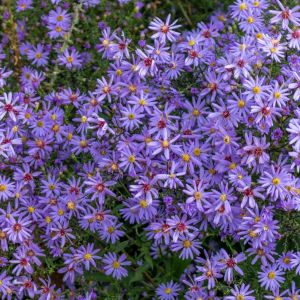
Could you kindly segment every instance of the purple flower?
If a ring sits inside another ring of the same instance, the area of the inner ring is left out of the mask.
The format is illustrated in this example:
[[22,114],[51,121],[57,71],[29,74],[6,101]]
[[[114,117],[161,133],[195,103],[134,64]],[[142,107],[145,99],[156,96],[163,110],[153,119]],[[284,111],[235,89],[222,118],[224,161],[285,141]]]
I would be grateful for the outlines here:
[[113,252],[109,252],[109,253],[104,255],[102,261],[104,264],[105,275],[112,275],[112,277],[117,279],[118,280],[119,280],[123,277],[127,277],[128,275],[128,271],[122,266],[128,266],[132,263],[126,260],[126,256],[127,255],[123,254],[119,257],[114,253]]
[[179,284],[173,282],[173,281],[169,281],[171,282],[160,284],[159,286],[156,290],[156,294],[160,300],[173,300],[177,299],[178,293],[179,295],[180,288]]
[[281,283],[284,282],[284,277],[281,276],[285,273],[275,264],[271,265],[262,267],[262,271],[258,273],[259,281],[262,287],[263,287],[267,290],[275,291],[278,287],[279,288]]
[[182,26],[180,25],[176,25],[177,21],[177,20],[170,24],[171,15],[169,14],[165,22],[158,18],[156,18],[150,23],[149,28],[154,31],[158,31],[150,37],[154,39],[159,39],[160,43],[165,43],[167,39],[168,40],[172,42],[176,40],[176,38],[181,34],[173,30]]

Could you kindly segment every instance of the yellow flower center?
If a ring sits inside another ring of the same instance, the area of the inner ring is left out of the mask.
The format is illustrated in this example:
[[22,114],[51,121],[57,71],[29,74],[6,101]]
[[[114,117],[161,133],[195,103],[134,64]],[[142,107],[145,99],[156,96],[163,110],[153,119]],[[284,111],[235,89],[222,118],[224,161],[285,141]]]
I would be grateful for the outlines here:
[[7,190],[7,186],[3,184],[0,184],[0,192],[5,192]]
[[49,184],[49,190],[53,191],[55,189],[55,185],[53,184]]
[[196,200],[200,200],[202,197],[202,193],[198,191],[194,193],[194,197]]
[[193,150],[193,154],[196,156],[200,156],[201,153],[201,149],[197,147]]
[[68,133],[67,138],[69,140],[71,140],[73,136],[73,134],[72,133]]
[[200,111],[199,110],[195,108],[194,110],[193,108],[192,114],[193,116],[198,117],[200,115]]
[[106,47],[109,45],[109,41],[110,40],[104,39],[102,43],[103,46]]
[[114,261],[112,264],[112,266],[115,270],[116,269],[120,268],[120,263],[118,261]]
[[236,300],[245,300],[245,296],[241,294],[239,294],[236,296]]
[[257,33],[256,36],[257,39],[262,39],[263,38],[263,34],[261,33]]
[[190,160],[190,155],[186,153],[185,152],[182,156],[182,160],[185,162],[189,162]]
[[130,155],[128,158],[128,160],[130,163],[134,163],[135,161],[136,160],[134,155]]
[[289,264],[290,262],[290,258],[286,257],[283,259],[283,261],[285,264]]
[[67,204],[68,209],[73,210],[74,210],[76,206],[74,202],[73,201],[69,201]]
[[64,215],[64,210],[63,209],[59,209],[58,212],[59,217],[60,216]]
[[109,226],[107,229],[107,232],[111,234],[115,231],[115,228],[113,226]]
[[170,295],[172,291],[171,288],[169,288],[169,287],[165,289],[165,293],[169,295],[169,293]]
[[141,106],[145,106],[146,104],[146,100],[145,99],[141,99],[140,98],[139,103]]
[[31,213],[32,213],[36,210],[35,209],[33,206],[29,206],[28,208],[28,212]]
[[247,9],[247,4],[243,2],[243,3],[240,4],[239,9],[242,11]]
[[277,91],[277,92],[274,93],[274,97],[277,99],[279,99],[281,97],[281,93]]
[[268,278],[272,280],[273,279],[274,279],[276,275],[275,272],[272,271],[268,273]]
[[255,94],[259,94],[261,90],[259,86],[255,86],[253,89],[253,93]]
[[238,101],[238,106],[239,108],[243,108],[245,105],[245,101],[241,99]]
[[92,255],[90,253],[86,253],[85,255],[84,253],[84,259],[89,261],[90,260],[92,259]]
[[147,201],[143,199],[144,200],[139,201],[141,202],[139,203],[142,208],[146,208],[148,206]]
[[187,240],[183,241],[183,244],[184,248],[190,248],[191,246],[191,241],[190,240]]
[[169,141],[167,140],[163,140],[161,143],[162,147],[164,148],[168,148],[169,146]]
[[135,116],[133,113],[129,113],[128,115],[128,119],[131,120],[132,120],[136,117]]
[[68,63],[72,63],[73,61],[73,57],[71,56],[69,56],[66,58]]
[[45,222],[48,224],[52,221],[50,216],[46,216],[45,218]]
[[81,118],[81,122],[84,123],[86,123],[87,119],[87,117],[86,116],[82,116]]
[[81,148],[85,148],[87,145],[87,141],[85,140],[81,140],[79,143],[79,144]]
[[194,46],[195,45],[195,41],[196,40],[192,39],[191,40],[190,39],[188,43],[189,45],[190,46]]
[[224,143],[226,144],[230,144],[231,140],[230,136],[226,135],[223,139]]
[[117,76],[121,76],[123,73],[121,69],[117,69],[116,72]]
[[277,51],[278,50],[274,47],[273,47],[271,48],[270,49],[271,53],[276,53]]
[[224,202],[225,201],[227,200],[227,196],[224,192],[222,195],[221,193],[220,200]]
[[254,7],[259,7],[260,6],[260,2],[258,1],[254,1],[253,4]]
[[236,164],[235,163],[231,163],[229,166],[229,170],[230,169],[232,170],[236,168]]
[[280,179],[278,177],[274,177],[272,181],[273,184],[277,186],[278,185],[280,184]]
[[254,22],[254,18],[250,16],[250,17],[247,18],[247,22],[250,24],[252,24]]
[[35,56],[38,60],[39,59],[42,57],[42,54],[39,52],[37,52]]

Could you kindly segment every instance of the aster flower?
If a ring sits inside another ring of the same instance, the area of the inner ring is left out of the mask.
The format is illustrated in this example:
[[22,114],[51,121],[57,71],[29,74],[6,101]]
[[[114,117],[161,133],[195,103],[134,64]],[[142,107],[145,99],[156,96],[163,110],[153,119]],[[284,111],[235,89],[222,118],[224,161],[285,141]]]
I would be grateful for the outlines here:
[[28,52],[27,55],[29,59],[33,61],[33,63],[37,65],[38,66],[43,66],[47,64],[48,62],[48,57],[49,53],[44,49],[44,45],[40,44],[39,43],[36,47],[32,47]]
[[259,181],[263,188],[267,188],[266,192],[273,197],[274,197],[275,202],[280,196],[280,198],[284,198],[286,193],[285,188],[285,187],[289,182],[290,177],[289,174],[282,170],[283,171],[277,170],[276,172],[274,166],[272,166],[270,172],[265,171],[264,174]]
[[14,193],[13,193],[15,189],[15,185],[14,183],[9,181],[10,180],[3,176],[0,176],[0,199],[1,201],[5,201],[12,197]]
[[267,290],[275,291],[278,287],[279,288],[281,283],[284,282],[284,277],[281,276],[285,273],[275,264],[271,265],[262,267],[262,271],[258,273],[260,285]]
[[158,32],[150,36],[154,39],[159,39],[160,43],[165,43],[167,39],[168,40],[172,42],[176,40],[176,38],[181,34],[177,32],[174,29],[181,27],[181,25],[176,25],[177,21],[177,20],[170,24],[171,15],[169,14],[165,22],[158,18],[156,18],[150,23],[149,28],[150,29]]
[[282,3],[278,0],[276,1],[279,6],[280,10],[270,10],[270,14],[274,15],[274,16],[270,21],[271,24],[277,23],[281,24],[281,25],[283,29],[287,29],[289,25],[289,21],[290,22],[295,25],[300,25],[300,12],[298,12],[299,8],[299,6],[295,6],[295,7],[291,9],[288,7],[284,7]]
[[6,93],[3,94],[3,97],[0,97],[0,120],[1,120],[7,115],[15,122],[17,121],[16,114],[21,108],[19,105],[16,105],[18,100],[18,98],[13,96],[13,95],[10,91],[8,94]]
[[76,68],[80,68],[82,62],[81,57],[78,51],[74,49],[68,50],[70,49],[65,49],[63,53],[58,56],[58,60],[59,64],[65,66],[69,69]]
[[199,255],[199,248],[201,248],[201,244],[200,243],[196,238],[191,236],[190,237],[186,236],[188,237],[181,236],[177,242],[171,244],[171,250],[176,252],[180,251],[179,258],[186,259],[193,259],[195,255],[196,256]]
[[219,272],[220,269],[219,268],[217,264],[217,262],[207,259],[205,262],[205,264],[203,266],[197,267],[198,271],[202,273],[202,274],[194,279],[197,281],[198,281],[202,282],[206,280],[208,281],[208,285],[207,286],[209,290],[214,288],[216,284],[216,280],[217,278],[221,278],[222,276]]
[[234,257],[230,257],[227,252],[223,249],[221,249],[220,254],[221,257],[220,262],[221,268],[226,270],[225,271],[224,279],[227,283],[231,283],[233,280],[233,270],[235,270],[239,275],[243,276],[244,274],[242,270],[237,264],[240,262],[244,261],[246,258],[243,252]]
[[127,277],[128,273],[128,272],[124,267],[124,266],[128,266],[132,263],[126,260],[126,254],[122,254],[119,258],[116,254],[117,253],[109,252],[109,253],[104,255],[102,261],[104,264],[105,275],[110,275],[118,280],[119,280],[123,277]]
[[26,218],[20,217],[16,219],[12,217],[8,219],[8,227],[4,228],[4,231],[7,235],[10,241],[14,243],[20,243],[27,239],[31,236],[31,230],[28,228],[31,223],[31,221],[28,217]]
[[178,293],[179,295],[180,288],[179,284],[175,283],[172,281],[169,282],[160,284],[158,288],[156,290],[156,294],[160,300],[173,300],[177,299]]
[[255,297],[253,296],[252,295],[254,291],[252,290],[250,290],[250,285],[245,285],[243,282],[240,288],[235,285],[233,289],[231,289],[231,296],[227,296],[223,299],[226,300],[255,300]]
[[96,255],[99,251],[98,249],[94,249],[94,245],[90,243],[85,247],[86,246],[81,246],[78,250],[78,256],[81,260],[83,263],[87,271],[88,269],[89,271],[91,265],[95,267],[96,267],[96,262],[94,261],[101,258],[101,257]]

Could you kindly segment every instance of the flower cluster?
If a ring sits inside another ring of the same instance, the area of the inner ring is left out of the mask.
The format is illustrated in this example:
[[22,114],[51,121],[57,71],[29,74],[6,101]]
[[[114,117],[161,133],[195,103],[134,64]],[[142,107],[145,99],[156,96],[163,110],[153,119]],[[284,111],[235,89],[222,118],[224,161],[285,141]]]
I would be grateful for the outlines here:
[[[51,1],[53,5],[42,16],[41,23],[46,33],[44,39],[32,44],[25,22],[17,27],[19,50],[13,49],[23,62],[18,73],[18,64],[12,67],[5,51],[9,44],[9,35],[2,39],[0,50],[0,200],[1,204],[0,215],[0,294],[3,299],[100,299],[115,282],[125,282],[120,293],[124,299],[130,298],[128,287],[140,280],[146,280],[145,289],[134,295],[137,299],[224,299],[228,300],[277,299],[299,299],[300,254],[298,247],[300,199],[300,110],[297,105],[300,98],[300,6],[288,7],[277,1],[236,0],[227,13],[216,12],[207,23],[200,22],[193,31],[182,31],[181,26],[168,15],[165,19],[155,18],[143,33],[136,48],[130,35],[99,23],[98,43],[78,47],[70,39],[82,17],[99,4],[99,0],[74,3],[73,10],[67,2]],[[108,68],[94,81],[94,89],[73,86],[71,81],[92,64],[96,69],[98,61],[106,61]],[[175,260],[182,268],[178,277],[166,274],[164,283],[157,274],[164,271],[158,262]],[[69,86],[57,84],[56,77],[61,69],[71,74]],[[33,1],[17,1],[16,12],[34,11]],[[12,20],[9,11],[3,20]],[[140,2],[135,9],[143,8]],[[123,5],[130,1],[118,1]]]

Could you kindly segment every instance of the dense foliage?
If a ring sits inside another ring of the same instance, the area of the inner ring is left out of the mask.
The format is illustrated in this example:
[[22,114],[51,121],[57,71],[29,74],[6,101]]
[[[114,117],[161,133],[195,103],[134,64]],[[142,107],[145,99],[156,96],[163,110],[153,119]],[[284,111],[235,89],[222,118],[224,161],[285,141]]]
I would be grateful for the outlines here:
[[5,0],[1,6],[0,73],[0,292],[2,299],[196,299],[252,300],[257,299],[291,300],[300,299],[300,180],[300,108],[300,8],[295,1],[239,0],[235,2],[218,1],[112,1],[96,0],[62,1]]

